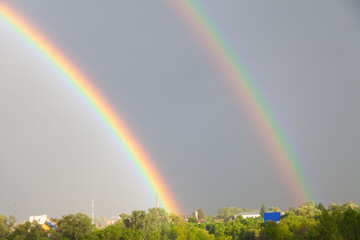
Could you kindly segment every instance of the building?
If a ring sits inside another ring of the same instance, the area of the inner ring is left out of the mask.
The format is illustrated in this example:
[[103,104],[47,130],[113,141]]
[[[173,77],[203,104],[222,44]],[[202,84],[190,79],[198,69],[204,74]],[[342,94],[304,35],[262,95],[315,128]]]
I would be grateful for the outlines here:
[[244,213],[239,213],[235,215],[234,214],[234,219],[236,219],[238,217],[242,216],[244,219],[249,218],[255,218],[260,217],[260,212],[242,212]]
[[109,218],[107,221],[107,226],[115,224],[120,218],[118,217],[111,217],[113,218]]
[[265,222],[266,221],[274,221],[278,223],[280,222],[280,220],[281,212],[266,212],[264,213],[264,217],[263,221]]
[[43,225],[47,220],[48,222],[47,215],[33,215],[35,216],[30,216],[29,219],[30,222],[36,221],[41,225]]

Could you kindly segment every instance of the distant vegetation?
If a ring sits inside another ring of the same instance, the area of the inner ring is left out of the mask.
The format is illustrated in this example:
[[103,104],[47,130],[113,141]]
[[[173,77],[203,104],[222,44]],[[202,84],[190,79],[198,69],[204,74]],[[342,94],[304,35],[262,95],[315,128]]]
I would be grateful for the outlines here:
[[[197,209],[195,213],[187,217],[170,214],[160,208],[153,208],[146,211],[133,211],[131,215],[125,214],[120,214],[120,218],[115,224],[106,226],[106,218],[96,218],[97,226],[93,224],[91,218],[82,213],[66,215],[59,219],[50,219],[56,229],[45,228],[36,222],[27,222],[16,225],[15,216],[10,216],[0,215],[0,239],[22,240],[49,239],[59,240],[64,239],[88,239],[97,240],[136,239],[217,239],[226,240],[254,239],[360,239],[360,207],[353,203],[339,204],[330,203],[328,207],[312,202],[305,202],[296,209],[292,207],[282,215],[279,223],[273,222],[263,222],[262,217],[245,219],[241,217],[233,218],[239,213],[253,211],[245,208],[236,208],[232,207],[219,209],[217,216],[207,216],[201,209]],[[267,210],[263,204],[259,212],[262,214]],[[270,210],[280,211],[278,207],[271,207]]]

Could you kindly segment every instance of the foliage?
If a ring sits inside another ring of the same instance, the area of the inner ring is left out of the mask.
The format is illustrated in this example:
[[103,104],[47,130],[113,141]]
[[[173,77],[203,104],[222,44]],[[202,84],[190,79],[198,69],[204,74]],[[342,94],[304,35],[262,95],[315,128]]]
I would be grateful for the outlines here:
[[260,210],[260,214],[261,218],[264,218],[264,214],[266,211],[265,205],[263,203]]
[[206,229],[210,234],[214,235],[216,239],[256,239],[256,237],[260,231],[260,227],[261,219],[243,219],[239,218],[233,221],[221,222],[210,221],[206,225]]
[[[15,218],[11,216],[9,218],[0,214],[0,239],[21,240],[49,239],[49,235],[53,240],[62,239],[117,240],[133,239],[137,240],[144,239],[196,239],[242,240],[247,239],[252,240],[259,239],[263,240],[272,239],[324,239],[328,240],[335,239],[360,239],[360,208],[354,203],[337,204],[331,203],[327,209],[320,203],[316,205],[312,202],[307,202],[300,205],[297,209],[293,208],[281,216],[280,222],[263,222],[262,218],[232,218],[233,214],[249,210],[233,207],[219,209],[217,217],[205,217],[200,224],[194,216],[190,216],[186,222],[183,217],[172,214],[168,214],[164,209],[158,208],[149,209],[148,212],[142,211],[134,211],[130,214],[120,214],[120,219],[116,224],[98,229],[91,223],[91,219],[87,215],[79,213],[75,215],[70,214],[59,219],[51,219],[56,228],[46,231],[36,222],[26,222],[15,226]],[[203,210],[197,209],[198,213]],[[262,209],[266,209],[263,204]]]
[[139,229],[144,235],[145,239],[165,239],[169,233],[170,228],[170,224],[169,217],[165,210],[160,208],[153,208],[149,210],[147,214],[145,211],[133,211],[131,215],[124,214],[120,214],[121,220],[123,222],[126,229]]
[[289,227],[286,223],[280,222],[278,225],[276,222],[272,221],[268,221],[263,224],[263,227],[260,233],[260,239],[268,240],[269,239],[276,239],[281,240],[294,239],[294,233],[290,231]]
[[347,210],[344,213],[342,218],[339,223],[340,232],[344,239],[360,239],[360,211],[352,210],[354,209],[349,206]]
[[173,225],[170,231],[169,238],[170,239],[188,239],[195,240],[199,239],[208,240],[214,239],[214,236],[210,234],[204,229],[198,228],[196,224],[189,223],[185,222],[180,222],[178,223]]
[[298,209],[295,210],[295,214],[299,216],[303,216],[309,218],[313,218],[315,216],[320,214],[321,212],[317,207],[316,209],[315,203],[312,201],[308,202],[306,202],[300,205]]
[[71,215],[64,216],[60,219],[56,220],[54,220],[55,224],[55,230],[51,230],[52,238],[55,239],[61,239],[65,238],[78,240],[88,238],[92,233],[95,228],[90,217],[82,213],[77,213],[76,215],[70,214]]
[[327,210],[325,206],[321,203],[320,202],[317,206],[316,204],[316,208],[320,210],[320,211],[324,211]]
[[106,227],[107,225],[107,220],[109,220],[105,217],[95,217],[94,222],[95,225],[99,227]]
[[0,239],[5,239],[9,237],[14,227],[16,220],[15,216],[10,215],[9,218],[9,219],[4,215],[0,215]]
[[142,233],[140,229],[133,228],[131,229],[125,229],[119,224],[114,224],[116,225],[111,225],[103,229],[99,230],[95,230],[92,235],[92,239],[97,240],[118,240],[133,239],[135,240],[144,238],[144,234]]
[[277,207],[272,206],[274,207],[271,207],[270,206],[269,211],[276,212],[281,212],[281,211],[280,207],[276,206]]
[[281,217],[281,223],[282,223],[286,224],[289,228],[290,231],[295,234],[296,239],[307,239],[308,236],[310,231],[315,227],[317,223],[315,219],[313,218],[309,218],[306,216],[301,215],[297,215],[293,212],[288,211],[285,215]]
[[31,222],[27,221],[23,224],[19,224],[14,230],[10,236],[9,239],[20,240],[38,240],[36,239],[43,240],[48,239],[48,235],[47,234],[40,224],[35,221]]
[[218,210],[217,218],[222,219],[226,221],[233,220],[235,215],[244,212],[248,212],[253,211],[255,210],[250,210],[247,208],[241,208],[229,207],[225,207]]
[[330,202],[329,205],[328,210],[331,211],[345,211],[349,208],[353,209],[354,210],[360,210],[360,207],[352,202],[348,202],[342,205],[341,204],[337,204]]
[[204,211],[200,208],[198,208],[197,211],[198,215],[198,219],[205,219],[206,215]]
[[329,239],[327,240],[336,239],[340,239],[340,236],[338,228],[336,222],[336,216],[334,213],[330,213],[327,211],[322,211],[322,213],[319,220],[319,223],[316,228],[312,234],[315,240],[316,239]]

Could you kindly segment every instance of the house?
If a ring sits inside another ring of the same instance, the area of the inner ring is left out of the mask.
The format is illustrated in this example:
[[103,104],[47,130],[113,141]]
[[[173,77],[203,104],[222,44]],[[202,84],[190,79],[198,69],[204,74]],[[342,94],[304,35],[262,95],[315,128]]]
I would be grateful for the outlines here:
[[30,222],[36,221],[37,222],[41,225],[43,225],[47,220],[48,222],[47,215],[33,215],[35,216],[30,216],[29,219]]
[[243,213],[239,213],[235,215],[234,214],[234,219],[236,219],[238,217],[242,216],[244,219],[249,218],[255,218],[260,217],[260,212],[241,212]]
[[109,218],[107,221],[107,226],[115,224],[120,218],[118,217],[111,217],[113,218]]

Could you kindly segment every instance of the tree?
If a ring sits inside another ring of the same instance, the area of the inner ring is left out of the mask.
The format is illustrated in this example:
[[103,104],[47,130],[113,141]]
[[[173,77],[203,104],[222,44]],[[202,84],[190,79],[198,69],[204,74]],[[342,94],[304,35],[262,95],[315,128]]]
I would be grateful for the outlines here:
[[[167,238],[167,236],[170,230],[170,226],[169,217],[167,213],[164,209],[160,208],[152,208],[148,210],[148,228],[153,236],[153,239],[160,239],[156,236],[158,236],[161,238]],[[150,239],[150,238],[151,237],[147,238]]]
[[[198,228],[197,225],[189,223],[183,221],[178,224],[173,225],[170,231],[169,238],[169,239],[190,240],[199,240],[197,239],[204,240],[213,240],[214,236],[210,234],[204,229]],[[219,239],[221,238],[216,238]]]
[[100,230],[95,230],[92,235],[96,237],[100,240],[106,240],[104,239],[111,240],[116,240],[121,239],[121,238],[123,235],[123,230],[121,226],[119,225],[112,225]]
[[341,204],[336,204],[332,202],[330,202],[328,208],[328,210],[332,212],[335,211],[341,211],[342,209],[342,208]]
[[233,220],[235,215],[239,213],[247,211],[252,211],[247,208],[241,208],[229,207],[225,207],[218,210],[217,218],[222,219],[224,219],[226,221]]
[[102,240],[121,240],[130,239],[137,240],[144,239],[144,234],[138,229],[123,229],[123,227],[119,224],[114,224],[100,230],[99,229],[94,231],[92,235],[93,235],[93,239]]
[[8,218],[4,215],[0,215],[0,239],[4,239],[8,238],[13,231],[15,226],[16,221],[16,217],[12,215],[8,216],[10,217]]
[[356,240],[360,239],[360,212],[352,209],[350,206],[343,214],[343,218],[341,220],[339,225],[341,234],[344,238],[345,239],[356,239]]
[[352,202],[348,202],[342,205],[342,210],[345,211],[349,208],[353,209],[354,210],[360,210],[360,207],[354,203]]
[[272,221],[268,221],[263,223],[264,226],[260,233],[260,239],[270,239],[285,240],[292,239],[294,238],[293,233],[290,231],[288,226],[287,225],[287,224],[280,222],[278,225],[276,222]]
[[107,220],[109,220],[105,217],[95,217],[94,222],[94,224],[98,226],[99,227],[106,227],[107,225]]
[[68,238],[77,240],[81,239],[85,239],[89,237],[94,229],[96,225],[92,224],[92,219],[85,214],[81,213],[77,213],[76,215],[71,214],[63,217],[55,222],[55,226],[56,226],[55,230],[51,231],[53,239],[59,239]]
[[7,218],[5,215],[0,215],[0,238],[4,238],[5,239],[9,236],[10,232],[10,228],[8,223]]
[[189,215],[188,222],[191,223],[197,224],[198,222],[198,220],[195,216],[191,215],[190,217]]
[[[247,228],[242,222],[241,219],[236,219],[238,220],[226,222],[225,225],[225,236],[227,237],[231,237],[231,239],[244,239]],[[250,235],[250,233],[246,234],[249,235]]]
[[131,215],[124,214],[120,214],[123,224],[124,222],[125,229],[139,229],[144,235],[145,239],[153,239],[166,238],[170,230],[170,224],[169,217],[167,213],[164,209],[160,208],[152,208],[148,210],[148,214],[144,211],[133,211]]
[[296,239],[307,239],[308,236],[310,231],[316,226],[316,221],[312,218],[310,218],[310,219],[305,216],[303,216],[297,215],[293,212],[288,211],[281,219],[281,222],[287,224],[289,228],[290,231],[295,234]]
[[315,216],[320,214],[321,212],[320,210],[315,207],[315,203],[312,201],[308,202],[306,202],[302,204],[301,204],[299,208],[295,210],[295,214],[301,216],[306,216],[308,218],[313,218]]
[[335,213],[330,213],[327,211],[322,211],[321,215],[320,216],[319,223],[316,229],[315,233],[311,234],[314,235],[314,239],[322,239],[327,240],[336,239],[340,239],[340,234],[337,226]]
[[260,210],[260,214],[261,218],[264,218],[264,214],[266,211],[265,205],[263,203]]
[[206,216],[204,212],[200,207],[198,210],[197,208],[198,215],[198,219],[204,219]]
[[48,239],[48,235],[39,223],[35,221],[31,222],[31,223],[28,221],[23,224],[19,224],[14,230],[14,231],[11,235],[10,239],[19,240],[21,239],[26,240],[43,240]]
[[128,215],[123,213],[119,215],[121,216],[120,217],[125,226],[125,228],[134,228],[142,230],[140,231],[145,231],[146,223],[146,212],[142,210],[136,210],[132,212],[132,215]]
[[326,207],[320,202],[317,206],[316,204],[316,208],[320,210],[321,211],[325,211],[326,209]]
[[271,207],[270,206],[269,211],[277,212],[281,212],[281,209],[278,207],[273,207],[275,206]]

